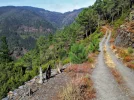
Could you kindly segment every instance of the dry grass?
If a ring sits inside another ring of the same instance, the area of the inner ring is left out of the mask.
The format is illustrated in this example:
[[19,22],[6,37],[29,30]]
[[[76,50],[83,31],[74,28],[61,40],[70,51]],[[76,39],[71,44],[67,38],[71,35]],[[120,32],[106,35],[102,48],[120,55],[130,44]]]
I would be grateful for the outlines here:
[[[94,88],[93,87],[93,83],[90,77],[90,75],[92,72],[93,67],[94,69],[95,57],[97,57],[96,54],[91,54],[89,55],[90,61],[82,64],[73,64],[67,68],[66,68],[65,72],[69,73],[68,74],[72,79],[72,80],[65,88],[64,87],[62,92],[60,92],[58,100],[91,100],[95,98],[96,98],[96,93]],[[92,60],[91,58],[92,56]]]
[[110,39],[110,43],[112,43],[116,40],[113,38],[112,38]]
[[105,62],[109,68],[115,68],[115,65],[109,54],[106,49],[106,47],[105,45],[103,49],[104,53],[104,56]]
[[88,55],[88,61],[82,64],[72,64],[65,69],[65,73],[66,71],[67,73],[72,79],[72,81],[68,84],[67,85],[67,86],[63,88],[63,90],[59,93],[58,100],[91,100],[95,98],[96,98],[96,92],[93,86],[93,83],[90,77],[90,75],[92,72],[93,68],[95,68],[94,64],[95,64],[98,53],[93,53]]
[[111,69],[111,71],[115,78],[118,83],[118,84],[122,84],[123,83],[123,79],[119,72],[115,69]]
[[69,72],[80,73],[87,73],[91,74],[93,66],[92,64],[88,63],[84,63],[82,64],[73,64],[66,69],[65,72]]
[[128,67],[132,69],[134,69],[134,62],[133,64],[134,60],[134,54],[130,54],[128,53],[128,49],[127,48],[115,47],[115,50],[112,44],[111,47],[111,48],[116,55],[116,57],[122,59],[124,64]]
[[90,78],[88,77],[90,76],[83,76],[85,75],[82,76],[78,78],[78,77],[72,80],[72,82],[67,85],[68,86],[64,88],[62,92],[61,94],[60,92],[60,99],[58,100],[93,100],[91,99],[95,98],[95,91],[93,87],[92,88],[93,84]]
[[99,54],[92,53],[88,55],[88,62],[90,63],[94,63],[96,58],[96,54],[97,55]]
[[130,62],[132,63],[128,63],[127,66],[132,69],[134,69],[134,63]]
[[116,66],[112,59],[111,58],[111,57],[108,53],[106,49],[106,47],[105,45],[103,49],[104,53],[104,57],[106,65],[109,67],[113,75],[118,83],[118,84],[122,84],[123,83],[123,79],[119,72],[116,70]]

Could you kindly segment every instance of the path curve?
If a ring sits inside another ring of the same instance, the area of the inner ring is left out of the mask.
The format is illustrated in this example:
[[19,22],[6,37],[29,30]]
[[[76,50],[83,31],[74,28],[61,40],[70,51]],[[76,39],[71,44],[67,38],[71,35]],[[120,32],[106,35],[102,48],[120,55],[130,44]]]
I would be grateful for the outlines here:
[[108,68],[105,64],[104,61],[103,46],[105,44],[106,36],[106,34],[100,43],[100,51],[101,51],[98,57],[98,58],[97,62],[96,67],[93,72],[92,75],[92,79],[94,83],[94,86],[96,90],[97,94],[96,93],[97,97],[96,99],[99,100],[129,100],[127,96],[126,97],[120,89],[117,82],[115,81],[113,76]]
[[109,29],[109,33],[106,43],[107,51],[110,55],[112,59],[116,66],[116,69],[119,71],[123,78],[125,82],[127,87],[128,87],[129,94],[127,94],[131,96],[132,99],[133,97],[133,100],[134,100],[134,74],[134,70],[131,69],[125,66],[115,55],[110,48],[110,44],[109,41],[111,36],[111,32]]

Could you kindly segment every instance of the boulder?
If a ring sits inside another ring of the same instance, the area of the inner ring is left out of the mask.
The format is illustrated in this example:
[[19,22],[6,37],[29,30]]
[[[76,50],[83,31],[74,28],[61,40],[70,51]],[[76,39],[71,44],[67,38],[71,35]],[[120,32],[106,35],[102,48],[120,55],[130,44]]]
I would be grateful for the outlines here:
[[127,47],[134,47],[134,33],[127,30],[126,27],[128,26],[122,25],[121,25],[117,32],[118,34],[115,40],[115,44],[116,46]]

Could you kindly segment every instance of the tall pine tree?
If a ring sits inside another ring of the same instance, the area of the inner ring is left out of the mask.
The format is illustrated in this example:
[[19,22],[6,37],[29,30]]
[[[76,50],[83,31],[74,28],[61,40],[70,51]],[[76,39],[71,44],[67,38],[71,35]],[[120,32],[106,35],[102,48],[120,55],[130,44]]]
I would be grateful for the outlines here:
[[1,39],[1,43],[0,54],[0,61],[4,62],[8,62],[12,60],[11,59],[9,55],[9,51],[7,42],[6,37],[3,36]]

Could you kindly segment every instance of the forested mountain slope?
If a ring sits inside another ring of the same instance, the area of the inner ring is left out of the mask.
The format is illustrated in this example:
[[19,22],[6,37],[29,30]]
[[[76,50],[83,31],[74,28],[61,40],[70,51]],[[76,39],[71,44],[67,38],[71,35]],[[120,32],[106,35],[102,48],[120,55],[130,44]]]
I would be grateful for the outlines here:
[[51,33],[53,34],[56,30],[57,28],[61,28],[72,23],[81,10],[77,10],[63,14],[61,13],[48,11],[43,9],[31,7],[20,7],[10,6],[6,6],[4,7],[0,7],[0,36],[5,36],[7,37],[8,43],[10,49],[15,50],[14,48],[18,47],[23,49],[23,48],[27,50],[31,49],[35,47],[36,40],[41,36],[51,35],[49,34]]
[[[100,31],[100,26],[107,24],[111,24],[111,25],[119,27],[120,24],[123,23],[124,19],[128,16],[128,11],[129,13],[131,8],[131,4],[130,0],[96,0],[95,4],[94,5],[84,9],[78,16],[73,24],[70,25],[62,30],[57,31],[54,35],[49,35],[48,37],[42,36],[38,39],[35,48],[27,53],[26,55],[16,61],[12,61],[9,56],[8,53],[8,47],[5,39],[1,42],[5,45],[1,47],[0,60],[4,62],[0,62],[0,70],[2,70],[0,74],[0,87],[1,85],[0,92],[0,98],[6,96],[6,93],[14,89],[23,84],[35,76],[39,74],[38,70],[41,65],[42,68],[44,73],[49,65],[51,65],[54,69],[60,63],[65,64],[69,63],[80,64],[87,61],[92,61],[92,59],[87,57],[87,55],[91,53],[95,53],[99,48],[99,38],[103,35]],[[35,13],[38,15],[40,14]],[[69,18],[68,16],[67,19]]]
[[39,16],[35,13],[26,9],[14,7],[10,7],[11,6],[7,7],[0,7],[0,36],[6,36],[8,41],[9,48],[12,49],[15,47],[22,47],[28,49],[34,48],[36,40],[39,36],[44,35],[51,33],[54,33],[56,29],[53,26],[53,25],[43,18]]
[[54,12],[46,10],[39,8],[32,7],[26,6],[22,6],[24,7],[20,7],[22,8],[30,10],[36,13],[44,18],[54,25],[55,27],[62,28],[65,26],[69,25],[74,21],[77,16],[82,10],[83,8],[68,12],[64,13]]

